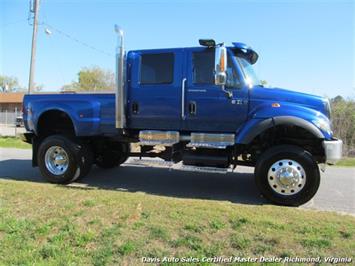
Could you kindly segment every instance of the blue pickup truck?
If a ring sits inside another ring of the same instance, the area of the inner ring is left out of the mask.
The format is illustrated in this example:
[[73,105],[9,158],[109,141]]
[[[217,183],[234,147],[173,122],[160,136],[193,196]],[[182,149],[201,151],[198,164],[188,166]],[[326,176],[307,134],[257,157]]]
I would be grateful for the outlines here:
[[[117,87],[115,92],[110,94],[79,94],[73,93],[25,95],[24,100],[24,121],[27,132],[24,137],[33,147],[33,166],[38,166],[42,174],[49,182],[67,184],[87,175],[93,163],[102,168],[117,167],[126,161],[128,157],[158,157],[189,169],[212,171],[218,169],[234,170],[238,165],[255,167],[255,181],[262,195],[275,204],[297,206],[310,200],[317,192],[320,182],[320,173],[318,165],[332,164],[341,158],[342,141],[333,137],[331,126],[331,111],[328,99],[321,97],[278,88],[264,88],[252,69],[259,55],[250,47],[242,43],[233,43],[230,47],[210,39],[200,40],[198,47],[186,48],[125,51],[123,45],[123,32],[118,30],[120,36],[116,57]],[[131,151],[132,142],[140,146],[138,150]]]

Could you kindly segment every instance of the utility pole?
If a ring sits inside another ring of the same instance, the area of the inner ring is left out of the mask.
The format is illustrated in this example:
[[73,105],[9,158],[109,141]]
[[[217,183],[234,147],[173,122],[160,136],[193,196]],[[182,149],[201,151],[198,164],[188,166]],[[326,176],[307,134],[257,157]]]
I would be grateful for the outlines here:
[[30,11],[34,13],[33,29],[32,42],[31,59],[30,66],[29,81],[28,90],[28,94],[31,94],[32,90],[33,92],[34,83],[33,79],[34,79],[35,68],[36,54],[37,34],[38,21],[39,5],[39,1],[41,0],[34,0],[33,7],[30,7]]

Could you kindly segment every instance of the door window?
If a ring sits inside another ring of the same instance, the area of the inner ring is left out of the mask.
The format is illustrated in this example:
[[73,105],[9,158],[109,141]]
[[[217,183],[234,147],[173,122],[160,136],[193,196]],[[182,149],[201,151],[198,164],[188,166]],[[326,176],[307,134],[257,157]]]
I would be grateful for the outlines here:
[[[202,52],[195,52],[192,54],[193,72],[193,84],[214,84],[214,71],[215,49],[210,49]],[[227,82],[226,86],[232,88],[239,88],[241,85],[240,79],[238,75],[231,57],[228,53],[227,74]]]
[[193,72],[193,83],[196,84],[214,84],[214,49],[208,49],[208,50],[201,52],[195,52],[192,54]]

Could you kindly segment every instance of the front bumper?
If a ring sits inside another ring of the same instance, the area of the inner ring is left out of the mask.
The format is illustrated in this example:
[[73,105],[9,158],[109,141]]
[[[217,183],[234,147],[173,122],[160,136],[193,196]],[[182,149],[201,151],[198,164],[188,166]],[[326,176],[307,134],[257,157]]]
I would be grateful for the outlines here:
[[336,139],[332,140],[329,141],[325,140],[324,140],[322,144],[324,149],[325,155],[325,161],[326,163],[331,165],[334,164],[342,158],[342,148],[343,144],[342,140]]

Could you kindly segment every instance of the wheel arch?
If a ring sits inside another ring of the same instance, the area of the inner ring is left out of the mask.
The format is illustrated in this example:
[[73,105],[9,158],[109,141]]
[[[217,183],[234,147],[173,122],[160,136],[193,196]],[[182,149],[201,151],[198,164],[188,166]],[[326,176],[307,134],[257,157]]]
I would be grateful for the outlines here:
[[48,109],[42,112],[38,117],[36,125],[36,135],[41,138],[51,135],[55,134],[62,133],[75,136],[77,131],[76,126],[73,119],[67,111],[57,108],[54,109]]
[[263,119],[252,119],[238,132],[236,140],[236,144],[243,144],[247,145],[251,143],[260,135],[264,132],[278,126],[295,126],[303,129],[309,133],[316,138],[320,139],[324,139],[324,136],[320,130],[314,125],[310,122],[304,119],[298,117],[292,116],[280,116],[276,117]]

